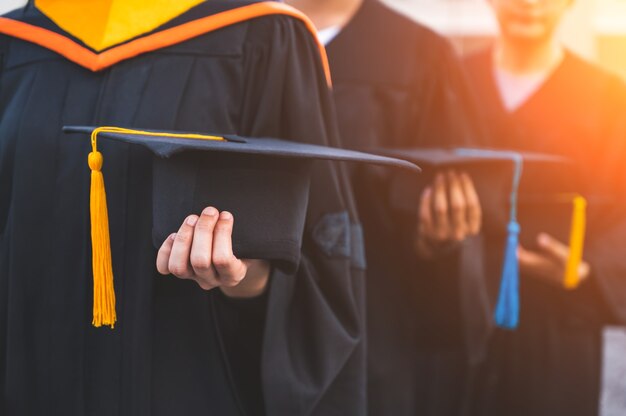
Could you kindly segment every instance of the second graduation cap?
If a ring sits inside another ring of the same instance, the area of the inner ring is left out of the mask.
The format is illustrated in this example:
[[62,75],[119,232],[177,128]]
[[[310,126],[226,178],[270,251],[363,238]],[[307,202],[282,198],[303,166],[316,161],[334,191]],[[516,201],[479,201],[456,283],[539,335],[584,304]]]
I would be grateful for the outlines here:
[[519,318],[519,269],[516,249],[520,243],[525,247],[533,248],[538,232],[547,232],[570,244],[570,255],[563,283],[566,288],[574,288],[577,284],[577,269],[582,257],[585,226],[585,199],[577,194],[578,173],[571,162],[563,157],[536,153],[474,148],[433,148],[429,149],[379,149],[377,153],[404,159],[420,165],[425,170],[418,180],[399,173],[389,189],[391,205],[408,215],[415,216],[422,187],[430,184],[435,174],[443,169],[452,169],[466,171],[473,180],[483,211],[483,229],[501,235],[506,232],[506,239],[499,292],[494,318],[497,325],[511,330],[517,327]]
[[[406,175],[402,172],[396,173],[389,189],[389,197],[393,206],[401,212],[414,215],[416,205],[423,187],[430,185],[435,175],[443,170],[449,169],[467,172],[472,178],[481,202],[487,227],[502,230],[511,219],[510,207],[516,209],[517,204],[511,204],[511,197],[517,198],[518,193],[521,204],[527,202],[530,193],[534,197],[552,197],[554,193],[570,193],[573,187],[562,187],[573,176],[572,165],[567,159],[557,156],[536,153],[476,148],[432,148],[414,149],[376,149],[376,153],[417,163],[424,170],[418,178]],[[535,180],[542,176],[556,178],[562,188],[544,186],[540,189],[533,189]]]
[[91,199],[93,266],[94,272],[94,325],[112,325],[115,321],[112,276],[106,208],[102,172],[102,156],[97,150],[98,139],[119,141],[148,148],[153,154],[153,242],[157,248],[173,232],[177,230],[188,215],[201,212],[207,205],[230,211],[236,219],[233,235],[233,251],[237,257],[269,260],[290,273],[296,270],[299,262],[308,203],[311,168],[315,160],[343,161],[369,163],[399,167],[415,172],[420,170],[412,163],[388,157],[353,151],[268,138],[247,138],[230,135],[205,135],[192,133],[144,131],[112,127],[91,127],[72,126],[63,128],[66,133],[81,133],[91,136],[93,150],[89,157],[89,165],[92,170]]

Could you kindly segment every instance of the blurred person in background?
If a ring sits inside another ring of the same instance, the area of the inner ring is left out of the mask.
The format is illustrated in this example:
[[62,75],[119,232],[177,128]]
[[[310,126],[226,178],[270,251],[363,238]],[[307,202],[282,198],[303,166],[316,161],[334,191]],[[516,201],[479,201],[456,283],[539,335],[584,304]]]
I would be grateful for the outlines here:
[[[472,297],[472,291],[459,289],[463,279],[458,260],[460,253],[479,233],[481,226],[481,208],[471,179],[464,172],[443,171],[425,187],[411,223],[401,220],[390,205],[389,197],[390,178],[378,169],[360,169],[352,172],[352,180],[357,196],[359,214],[364,224],[368,268],[367,275],[368,357],[368,410],[370,415],[460,415],[464,411],[473,367],[469,364],[467,340],[464,333],[464,316],[472,315],[462,310],[459,293]],[[360,149],[377,148],[418,148],[472,145],[479,135],[464,72],[450,44],[431,30],[404,17],[375,0],[288,0],[287,2],[307,14],[318,28],[318,36],[326,44],[329,57],[341,139],[344,147]]]
[[[578,270],[579,286],[572,290],[565,289],[562,282],[570,249],[566,240],[548,232],[549,225],[534,237],[533,247],[520,245],[518,252],[521,275],[521,306],[520,327],[515,331],[497,331],[492,339],[488,358],[480,377],[480,387],[476,393],[475,415],[550,416],[556,415],[591,416],[598,414],[601,372],[602,326],[607,323],[626,322],[626,258],[623,245],[626,240],[626,216],[624,212],[626,191],[626,87],[621,80],[566,50],[556,38],[557,26],[571,4],[572,0],[489,0],[502,29],[493,47],[470,57],[466,60],[472,83],[481,99],[480,104],[488,130],[487,144],[492,147],[545,153],[564,156],[573,161],[582,174],[578,188],[588,201],[587,232],[583,259]],[[541,185],[550,184],[553,178],[543,177]]]

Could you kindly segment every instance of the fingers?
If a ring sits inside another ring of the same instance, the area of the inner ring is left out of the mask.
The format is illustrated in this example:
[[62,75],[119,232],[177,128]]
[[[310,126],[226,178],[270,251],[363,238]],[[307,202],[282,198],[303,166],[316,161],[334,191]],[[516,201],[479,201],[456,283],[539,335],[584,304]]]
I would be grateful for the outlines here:
[[228,211],[220,214],[218,210],[212,207],[206,207],[200,216],[194,215],[188,216],[176,234],[170,235],[162,245],[157,256],[157,270],[162,274],[172,274],[180,278],[195,280],[201,288],[208,290],[218,286],[233,287],[240,283],[246,275],[247,267],[245,263],[235,257],[232,248],[232,234],[234,223],[234,217]]
[[449,198],[450,217],[451,221],[450,233],[450,237],[457,241],[462,241],[467,236],[468,226],[467,228],[466,202],[460,178],[458,176],[454,171],[449,171],[447,174]]
[[194,273],[189,260],[194,233],[194,229],[198,219],[198,215],[189,215],[181,226],[174,239],[168,264],[168,268],[171,273],[180,278],[192,278]]
[[544,257],[534,252],[525,249],[521,246],[519,246],[517,252],[520,268],[528,270],[535,270],[546,265],[546,261]]
[[482,210],[479,198],[472,180],[470,176],[466,172],[462,172],[459,176],[462,189],[466,203],[466,209],[467,227],[469,235],[476,235],[480,232],[482,224]]
[[579,278],[581,282],[585,280],[590,277],[591,271],[591,265],[585,261],[581,261],[578,268],[578,272]]
[[425,259],[432,257],[433,253],[428,242],[428,240],[432,239],[434,234],[434,227],[431,209],[432,203],[432,187],[427,187],[421,194],[419,209],[418,213],[417,238],[415,241],[415,249],[419,257]]
[[213,232],[219,216],[218,210],[213,207],[206,207],[203,211],[195,226],[195,228],[190,256],[190,263],[195,275],[195,279],[202,288],[206,290],[218,286],[218,282],[216,278],[216,273],[213,267],[212,260]]
[[432,206],[432,202],[433,192],[432,187],[428,187],[422,192],[419,209],[418,216],[419,224],[418,222],[419,229],[421,234],[431,234],[434,230],[434,226],[432,212],[431,208]]
[[228,287],[236,286],[245,276],[247,271],[247,267],[241,260],[236,258],[232,249],[232,234],[234,223],[234,217],[228,212],[225,211],[220,214],[214,229],[213,236],[213,241],[212,262],[219,276],[220,283]]
[[469,235],[475,235],[480,231],[481,223],[481,212],[479,200],[470,177],[465,173],[459,174],[451,170],[444,174],[440,173],[436,175],[432,186],[425,189],[422,195],[418,212],[418,238],[416,242],[417,253],[424,252],[424,248],[431,248],[442,247],[451,242],[461,242]]
[[517,251],[520,268],[520,270],[525,274],[531,277],[538,278],[549,284],[560,286],[562,283],[563,274],[564,270],[562,266],[556,262],[550,257],[542,254],[527,250],[520,246]]
[[169,267],[169,261],[176,234],[172,233],[163,243],[158,252],[157,257],[156,263],[158,272],[163,275],[167,275],[170,274]]
[[[469,235],[477,235],[481,228],[482,216],[479,199],[470,177],[465,173],[458,174],[451,170],[444,175],[440,174],[436,175],[432,191],[431,220],[433,232],[432,237],[439,242],[454,241],[461,241]],[[420,220],[427,217],[421,212]]]
[[567,263],[569,255],[569,246],[562,243],[556,239],[545,233],[540,233],[537,237],[537,242],[539,246],[543,252],[551,257],[555,260],[564,265]]
[[437,174],[435,178],[433,189],[432,203],[434,231],[434,237],[440,241],[444,241],[448,239],[450,235],[450,224],[448,210],[448,199],[445,180],[444,176],[441,174]]

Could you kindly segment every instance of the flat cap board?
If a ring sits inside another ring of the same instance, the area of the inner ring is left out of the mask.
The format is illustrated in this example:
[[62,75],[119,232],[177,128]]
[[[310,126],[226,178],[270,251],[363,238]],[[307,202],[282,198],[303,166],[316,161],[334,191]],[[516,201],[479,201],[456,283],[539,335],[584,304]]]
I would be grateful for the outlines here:
[[[184,151],[206,151],[244,154],[303,159],[357,162],[402,168],[417,172],[421,171],[419,167],[412,163],[405,160],[382,155],[302,143],[272,138],[250,138],[233,135],[212,134],[216,136],[223,137],[226,141],[188,139],[169,137],[147,137],[142,134],[102,132],[99,137],[145,146],[158,156],[166,158]],[[62,129],[67,133],[79,133],[90,134],[97,127],[89,126],[67,126]],[[148,132],[156,132],[153,130],[144,130]],[[212,133],[196,133],[206,135]],[[177,134],[184,132],[170,132]],[[158,133],[168,133],[164,131]]]
[[474,148],[430,148],[426,149],[369,149],[378,154],[403,159],[420,165],[424,173],[418,177],[407,176],[400,172],[394,172],[394,181],[389,188],[391,204],[405,215],[416,216],[418,200],[422,190],[431,183],[435,174],[449,169],[468,172],[473,181],[480,199],[483,211],[483,223],[487,232],[505,233],[510,218],[511,208],[510,204],[514,183],[516,160],[521,161],[521,175],[517,192],[517,208],[519,221],[522,226],[521,238],[523,243],[533,247],[540,226],[545,226],[547,221],[554,233],[562,238],[568,237],[573,195],[580,191],[578,185],[580,172],[569,159],[556,155],[527,152]]
[[65,127],[65,133],[77,133],[88,137],[97,129],[97,143],[105,152],[108,140],[143,146],[153,153],[152,176],[153,244],[158,248],[170,233],[177,231],[186,217],[191,214],[199,214],[207,205],[232,212],[235,219],[233,238],[234,253],[241,258],[272,260],[276,266],[290,272],[298,268],[305,222],[308,210],[311,169],[314,162],[320,160],[372,163],[399,169],[413,175],[420,170],[412,163],[383,156],[268,138],[247,138],[229,135],[212,137],[204,135],[196,138],[185,138],[189,133],[180,132],[144,131],[115,128],[101,129],[94,127]]

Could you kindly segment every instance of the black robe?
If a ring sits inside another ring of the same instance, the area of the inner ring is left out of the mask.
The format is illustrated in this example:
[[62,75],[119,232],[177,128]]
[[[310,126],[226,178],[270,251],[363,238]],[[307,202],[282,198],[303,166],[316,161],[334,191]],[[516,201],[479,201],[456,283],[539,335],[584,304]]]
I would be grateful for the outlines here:
[[[626,86],[617,78],[569,53],[540,88],[517,109],[511,113],[505,110],[495,83],[490,50],[468,58],[466,63],[484,111],[485,123],[488,128],[487,144],[493,147],[532,151],[566,156],[574,161],[582,174],[575,185],[589,201],[584,258],[591,264],[592,274],[577,290],[570,291],[538,281],[522,274],[520,291],[521,301],[520,327],[515,331],[499,332],[495,334],[477,395],[476,415],[526,415],[540,416],[557,415],[598,415],[601,371],[602,325],[611,322],[626,322],[626,260],[622,248],[626,235],[626,217],[624,199],[626,195]],[[533,218],[534,226],[549,231],[551,226],[547,219]],[[498,263],[499,255],[488,252],[488,263]],[[544,186],[558,180],[543,175]],[[491,279],[491,300],[495,297],[495,280]],[[533,240],[534,236],[525,236],[523,222],[521,240]]]
[[[415,235],[414,218],[399,218],[388,197],[389,183],[394,179],[383,171],[366,167],[352,172],[360,217],[364,225],[368,266],[367,276],[368,354],[368,412],[373,415],[457,415],[463,408],[469,380],[467,348],[459,293],[472,293],[460,288],[459,253],[452,253],[432,262],[418,262],[412,248]],[[353,18],[327,46],[334,86],[334,95],[343,145],[350,148],[393,147],[426,147],[471,144],[477,133],[465,76],[450,44],[439,35],[391,10],[377,1],[365,0]]]
[[[337,145],[332,103],[315,39],[298,18],[275,15],[250,20],[127,60],[95,73],[41,46],[0,34],[0,356],[0,415],[259,415],[344,415],[365,413],[364,290],[362,266],[344,253],[359,252],[359,240],[322,241],[317,235],[359,235],[349,192],[336,166],[320,163],[313,176],[302,261],[295,276],[274,271],[266,295],[247,301],[235,301],[214,290],[205,293],[193,282],[157,275],[152,240],[151,156],[146,150],[120,143],[101,143],[107,189],[117,297],[118,322],[114,330],[91,327],[92,288],[89,228],[89,171],[86,158],[90,140],[61,133],[62,125],[117,125],[126,127],[228,133],[250,136],[270,136],[326,145]],[[158,30],[201,18],[245,3],[210,1],[195,7]],[[57,32],[79,43],[32,6],[12,12],[6,17]]]

